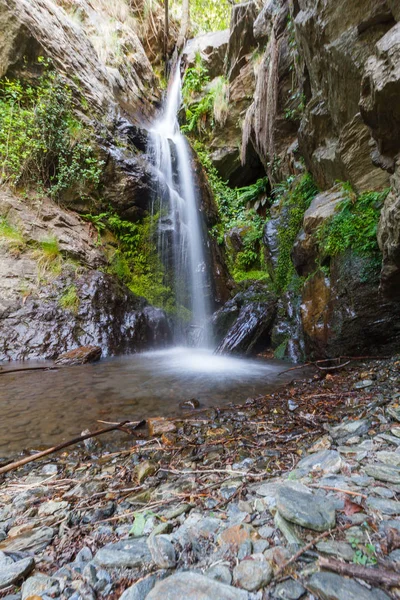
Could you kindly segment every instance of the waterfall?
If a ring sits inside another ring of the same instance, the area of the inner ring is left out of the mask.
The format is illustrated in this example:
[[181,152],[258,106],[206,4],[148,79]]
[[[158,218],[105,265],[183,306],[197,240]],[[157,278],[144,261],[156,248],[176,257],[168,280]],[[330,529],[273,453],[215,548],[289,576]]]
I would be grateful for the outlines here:
[[[190,339],[200,345],[208,347],[211,343],[209,293],[209,277],[206,258],[202,219],[199,210],[189,144],[179,130],[178,115],[181,103],[181,83],[180,66],[178,62],[170,82],[161,117],[157,119],[150,130],[148,152],[154,165],[158,169],[161,179],[168,189],[167,204],[162,199],[162,194],[158,194],[153,210],[160,213],[160,221],[158,227],[158,249],[164,266],[172,272],[177,306],[187,307],[191,312]],[[176,331],[177,342],[182,342],[182,331]]]

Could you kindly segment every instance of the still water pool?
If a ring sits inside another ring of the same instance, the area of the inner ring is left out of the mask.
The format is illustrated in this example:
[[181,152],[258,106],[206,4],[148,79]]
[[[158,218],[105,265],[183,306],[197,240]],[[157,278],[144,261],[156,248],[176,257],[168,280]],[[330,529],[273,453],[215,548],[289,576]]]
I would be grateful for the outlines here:
[[[180,402],[195,398],[200,402],[201,407],[224,406],[231,402],[242,403],[247,399],[272,392],[298,375],[298,371],[280,374],[291,366],[286,362],[274,360],[250,360],[215,355],[208,351],[183,347],[107,359],[95,364],[62,368],[55,371],[18,372],[0,376],[0,457],[26,449],[36,449],[56,444],[80,434],[83,429],[96,429],[101,427],[97,420],[111,421],[138,420],[153,416],[171,416],[185,413],[179,406]],[[12,363],[2,367],[7,369],[42,366],[44,362],[30,363]]]

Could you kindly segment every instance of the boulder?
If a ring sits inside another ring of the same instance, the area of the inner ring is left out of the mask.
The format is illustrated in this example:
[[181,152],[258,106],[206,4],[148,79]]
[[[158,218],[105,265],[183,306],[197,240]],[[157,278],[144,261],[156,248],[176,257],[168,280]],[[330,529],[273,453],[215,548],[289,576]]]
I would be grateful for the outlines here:
[[226,68],[227,76],[230,82],[237,76],[246,61],[246,57],[255,45],[255,40],[253,32],[253,28],[257,13],[256,3],[252,1],[242,3],[233,5],[231,15],[230,34],[228,47],[226,57]]
[[229,29],[220,31],[212,32],[197,36],[187,42],[182,57],[187,67],[191,67],[195,64],[196,54],[200,54],[207,67],[209,76],[212,79],[217,76],[222,74],[224,69],[224,62],[228,46],[230,34]]
[[157,583],[153,589],[146,598],[146,600],[175,600],[178,598],[187,598],[193,600],[223,600],[247,600],[248,596],[247,592],[240,590],[229,585],[221,583],[202,575],[196,573],[190,572],[179,572]]
[[80,347],[65,353],[61,355],[55,360],[55,364],[60,365],[66,365],[70,366],[96,362],[101,358],[102,351],[100,347],[96,346],[83,346],[85,347]]

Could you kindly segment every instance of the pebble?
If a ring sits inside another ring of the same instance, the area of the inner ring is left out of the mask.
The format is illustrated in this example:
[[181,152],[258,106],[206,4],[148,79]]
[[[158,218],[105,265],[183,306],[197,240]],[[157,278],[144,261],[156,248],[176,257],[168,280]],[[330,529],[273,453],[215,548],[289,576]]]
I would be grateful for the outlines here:
[[269,563],[265,561],[254,560],[248,559],[241,562],[233,569],[233,580],[238,586],[248,591],[256,591],[269,583],[272,578],[273,572]]
[[169,539],[164,535],[156,535],[148,537],[147,544],[150,550],[153,561],[158,567],[167,569],[175,566],[177,561],[175,548]]
[[297,600],[301,598],[305,593],[305,589],[299,582],[290,579],[277,585],[273,593],[273,596],[281,600]]
[[223,565],[215,565],[206,571],[206,575],[212,579],[225,584],[230,585],[232,582],[232,575],[230,570],[227,566]]

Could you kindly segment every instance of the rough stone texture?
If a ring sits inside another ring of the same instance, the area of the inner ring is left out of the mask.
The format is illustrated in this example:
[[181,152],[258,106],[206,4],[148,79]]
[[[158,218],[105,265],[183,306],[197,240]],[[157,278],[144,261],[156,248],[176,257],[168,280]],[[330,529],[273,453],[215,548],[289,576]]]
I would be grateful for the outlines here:
[[4,564],[0,559],[0,589],[5,588],[17,582],[31,572],[35,566],[35,562],[33,558],[28,557],[13,563],[12,559],[10,564]]
[[151,575],[147,577],[136,583],[124,591],[119,600],[144,600],[152,589],[157,581],[157,576]]
[[228,46],[230,34],[229,28],[225,30],[213,32],[200,35],[188,41],[183,53],[182,57],[188,67],[194,66],[196,55],[199,52],[207,67],[210,78],[220,75],[224,69],[224,62]]
[[50,527],[44,526],[42,527],[28,528],[27,530],[6,539],[0,543],[0,550],[8,552],[28,552],[35,553],[39,552],[48,546],[51,542],[55,535],[55,530]]
[[109,544],[98,550],[94,558],[96,564],[106,568],[130,568],[142,566],[151,562],[152,558],[145,538],[138,538],[131,540],[125,540],[113,544]]
[[325,531],[333,527],[336,521],[335,516],[335,510],[327,500],[321,497],[314,495],[306,488],[300,490],[295,486],[286,485],[279,488],[277,494],[277,508],[280,514],[288,521],[316,531]]
[[27,600],[31,598],[43,597],[41,596],[46,593],[50,596],[57,596],[60,591],[59,581],[55,578],[51,577],[41,573],[37,573],[25,581],[21,588],[22,596],[22,600]]
[[296,471],[303,475],[307,475],[313,472],[321,472],[325,474],[330,473],[339,473],[342,464],[342,460],[339,453],[334,450],[323,450],[323,451],[312,454],[300,460],[296,467]]
[[233,579],[238,586],[248,591],[255,591],[266,586],[270,581],[273,574],[271,566],[268,562],[260,560],[252,560],[250,557],[248,560],[244,560],[235,567],[233,571]]
[[154,562],[158,567],[166,569],[175,567],[177,561],[175,548],[171,542],[166,536],[162,535],[149,536],[147,543],[151,553]]
[[308,583],[308,589],[317,595],[323,600],[389,600],[389,596],[381,590],[377,590],[373,588],[371,590],[353,580],[345,578],[333,573],[321,572],[313,575]]
[[55,362],[55,364],[64,365],[74,365],[90,363],[96,362],[100,360],[102,351],[100,347],[94,346],[88,346],[84,347],[81,347],[70,351],[59,356]]
[[232,81],[238,74],[246,61],[246,57],[255,45],[255,41],[253,31],[253,27],[257,14],[256,3],[252,1],[234,5],[232,9],[230,29],[230,35],[226,59],[227,73],[229,81]]
[[175,600],[178,598],[189,598],[192,600],[217,600],[247,600],[247,593],[236,588],[218,582],[202,575],[190,572],[177,573],[158,583],[146,598],[146,600]]
[[[79,8],[83,18],[80,24],[69,16],[58,4],[66,5],[62,2],[54,3],[49,0],[2,0],[0,4],[0,28],[7,33],[7,43],[2,46],[0,54],[0,76],[4,75],[8,70],[17,68],[26,53],[32,58],[41,55],[49,56],[58,70],[62,72],[73,89],[81,88],[89,102],[100,112],[109,113],[116,110],[116,103],[120,102],[134,115],[138,113],[151,114],[151,101],[157,100],[155,81],[150,63],[134,30],[128,23],[120,21],[117,29],[119,43],[130,53],[130,66],[117,51],[117,47],[107,47],[107,38],[115,13],[110,14],[107,1],[98,0],[93,7],[89,2],[81,1]],[[104,39],[99,38],[99,30],[104,31]],[[112,31],[117,31],[114,23]]]
[[[25,302],[21,298],[0,312],[0,360],[35,358],[55,358],[61,353],[66,352],[79,346],[94,345],[101,347],[104,356],[120,353],[137,351],[145,348],[164,345],[170,341],[170,330],[166,317],[162,310],[148,306],[145,300],[134,295],[113,277],[97,271],[89,271],[76,279],[60,276],[49,285],[44,287],[36,294],[27,298]],[[65,290],[72,284],[76,286],[76,292],[79,299],[79,306],[76,311],[60,308],[59,301]]]
[[249,355],[268,346],[270,338],[270,333],[276,312],[276,298],[268,289],[260,284],[249,287],[245,292],[241,292],[225,304],[223,308],[213,315],[212,321],[216,338],[219,342],[216,352],[221,353],[232,353]]

